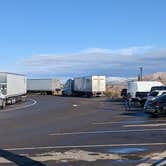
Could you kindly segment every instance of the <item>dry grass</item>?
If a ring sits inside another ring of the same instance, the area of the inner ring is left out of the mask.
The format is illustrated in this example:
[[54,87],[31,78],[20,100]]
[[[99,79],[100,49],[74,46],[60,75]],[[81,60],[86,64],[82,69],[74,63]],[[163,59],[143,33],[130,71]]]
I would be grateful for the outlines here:
[[121,95],[121,90],[126,87],[122,86],[124,85],[107,85],[106,87],[106,91],[105,95],[111,97],[120,97]]

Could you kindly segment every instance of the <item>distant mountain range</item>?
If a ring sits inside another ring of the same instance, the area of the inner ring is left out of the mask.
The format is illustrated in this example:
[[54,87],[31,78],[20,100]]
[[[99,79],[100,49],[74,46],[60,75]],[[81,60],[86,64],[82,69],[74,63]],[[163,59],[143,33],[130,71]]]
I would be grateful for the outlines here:
[[131,80],[135,80],[138,78],[128,77],[107,77],[106,81],[108,85],[110,84],[114,85],[118,84],[122,84],[126,83]]
[[[127,83],[128,81],[133,80],[137,80],[136,76],[135,78],[133,77],[107,77],[107,85],[118,85],[123,84],[123,85]],[[166,85],[166,72],[159,72],[151,74],[150,74],[143,77],[143,80],[148,81],[159,81]]]
[[166,72],[158,72],[156,73],[155,73],[148,75],[144,77],[144,80],[151,81],[159,81],[166,85]]

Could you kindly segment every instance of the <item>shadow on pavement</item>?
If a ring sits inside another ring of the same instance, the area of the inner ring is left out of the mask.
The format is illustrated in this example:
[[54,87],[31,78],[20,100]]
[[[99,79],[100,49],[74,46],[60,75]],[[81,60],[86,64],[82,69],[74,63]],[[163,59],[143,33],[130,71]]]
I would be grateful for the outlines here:
[[5,159],[10,161],[14,163],[19,166],[46,166],[46,165],[41,163],[37,161],[35,161],[27,157],[18,155],[2,149],[0,149],[0,157],[6,158]]
[[133,116],[146,117],[147,117],[147,114],[141,111],[136,110],[132,110],[130,111],[124,111],[126,112],[119,114],[122,115]]
[[125,100],[121,98],[108,98],[103,101],[105,102],[123,102]]

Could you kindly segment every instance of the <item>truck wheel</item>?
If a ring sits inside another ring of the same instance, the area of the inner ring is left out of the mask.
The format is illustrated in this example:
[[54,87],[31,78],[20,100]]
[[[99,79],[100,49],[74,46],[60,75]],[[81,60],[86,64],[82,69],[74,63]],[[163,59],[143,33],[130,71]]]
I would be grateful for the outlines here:
[[12,104],[15,104],[16,103],[16,99],[14,97],[12,100]]
[[2,108],[3,110],[6,106],[6,102],[7,101],[3,100],[2,104]]
[[145,101],[140,101],[141,108],[142,107],[143,107],[145,103],[143,102]]
[[27,96],[21,96],[21,101],[24,102],[26,101]]

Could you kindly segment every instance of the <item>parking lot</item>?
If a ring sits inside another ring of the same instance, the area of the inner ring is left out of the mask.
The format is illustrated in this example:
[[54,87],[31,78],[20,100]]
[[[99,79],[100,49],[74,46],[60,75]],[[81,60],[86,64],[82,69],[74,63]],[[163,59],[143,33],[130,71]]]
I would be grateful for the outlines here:
[[163,164],[166,153],[166,117],[161,117],[155,118],[148,115],[143,112],[141,107],[134,108],[130,111],[125,111],[124,104],[122,100],[114,100],[106,97],[96,98],[81,98],[71,97],[41,96],[33,95],[28,97],[28,101],[24,103],[18,104],[14,107],[9,107],[5,110],[0,112],[0,124],[1,128],[0,133],[1,137],[0,142],[1,147],[0,154],[0,165],[34,165],[38,166],[43,165],[56,166],[107,166],[114,165],[118,166],[123,165],[129,166],[138,165],[152,165],[161,160]]

